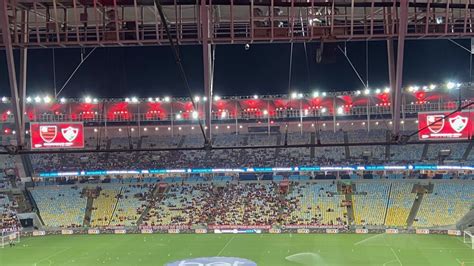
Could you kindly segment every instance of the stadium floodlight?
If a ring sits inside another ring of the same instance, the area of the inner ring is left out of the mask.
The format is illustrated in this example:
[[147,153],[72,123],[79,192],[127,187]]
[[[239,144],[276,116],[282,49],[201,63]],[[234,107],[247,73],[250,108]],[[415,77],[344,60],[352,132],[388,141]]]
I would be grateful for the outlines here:
[[27,134],[28,136],[29,132],[28,129],[27,131],[26,129],[25,134]]
[[96,128],[94,128],[94,132],[98,132],[98,129]]
[[220,96],[216,95],[214,97],[214,101],[218,101],[222,98]]
[[131,132],[134,132],[136,130],[133,128],[131,128]]
[[130,98],[126,97],[128,98],[125,98],[125,102],[128,102],[126,103],[130,102]]
[[16,133],[15,129],[14,131],[13,129],[12,134],[15,135]]
[[222,111],[221,114],[221,118],[224,119],[227,117],[227,112],[226,111]]
[[311,127],[314,127],[316,125],[313,123],[312,122]]
[[298,123],[298,127],[301,127],[301,123]]
[[420,122],[417,120],[415,120],[415,124],[418,124]]
[[302,99],[304,95],[302,94],[304,93],[299,93],[298,96],[299,99]]
[[207,101],[207,97],[204,96],[203,99],[204,103],[205,102]]
[[339,126],[341,124],[338,122],[337,121],[336,126]]
[[390,120],[389,125],[392,125],[392,121],[391,122]]
[[384,92],[385,93],[389,93],[390,92],[390,88],[389,87],[385,87]]
[[327,112],[327,108],[324,107],[321,109],[321,113],[326,113]]
[[66,104],[66,100],[63,96],[61,99],[60,97],[60,103],[64,104],[65,102]]
[[296,99],[298,97],[298,93],[297,92],[293,92],[291,95],[292,100],[293,99]]
[[376,94],[380,94],[381,92],[381,90],[380,89],[376,89],[375,92]]
[[138,103],[138,98],[136,97],[132,97],[131,100],[132,103]]
[[451,90],[452,89],[457,85],[453,82],[448,82],[446,85],[447,89]]
[[239,125],[239,128],[242,129],[244,127],[241,125]]
[[219,126],[215,126],[215,129],[219,129]]
[[38,96],[37,95],[34,99],[36,103],[40,103],[41,102],[41,98]]
[[322,96],[325,97],[326,97],[327,93],[326,92],[322,92]]
[[323,123],[322,126],[325,127],[326,127],[326,123]]
[[360,95],[361,93],[360,89],[359,91],[358,89],[355,93],[357,94],[355,95]]
[[319,97],[319,92],[318,91],[314,91],[312,95],[313,95],[314,99],[315,98]]
[[337,114],[341,115],[344,114],[344,110],[343,107],[338,107],[337,110]]
[[153,102],[153,98],[149,97],[148,100],[148,102]]
[[259,99],[259,96],[258,95],[254,95],[253,98],[255,99]]
[[120,128],[117,130],[120,132],[122,132],[122,129]]
[[436,85],[435,84],[431,84],[429,87],[430,90],[432,90],[436,89]]
[[370,93],[370,88],[369,90],[368,88],[364,90],[364,94],[367,95],[371,94]]
[[160,98],[158,97],[156,97],[155,100],[156,102],[160,102]]
[[32,102],[32,98],[28,96],[26,99],[27,103],[31,103]]
[[227,129],[230,129],[230,127],[231,126],[227,125]]
[[178,127],[178,131],[179,129],[181,132],[182,128],[183,127]]
[[377,121],[376,120],[375,125],[379,125],[379,122]]
[[147,130],[146,126],[144,129],[143,127],[143,131],[147,131]]
[[177,120],[181,120],[182,119],[182,115],[181,114],[177,114],[176,117]]
[[168,131],[171,131],[171,127],[168,127]]
[[263,110],[263,115],[266,115],[264,116],[268,115],[268,110]]
[[50,103],[51,102],[51,98],[49,96],[45,96],[43,99],[44,102],[46,103]]
[[197,111],[193,111],[192,114],[192,118],[194,119],[198,119],[198,112]]
[[194,99],[194,100],[197,104],[200,100],[200,97],[199,96],[195,96]]
[[8,98],[7,100],[7,97],[3,96],[5,97],[2,97],[1,101],[3,102],[7,102]]
[[169,96],[165,96],[164,99],[165,102],[170,102],[170,97]]
[[94,103],[97,103],[99,101],[97,100],[99,99],[95,98],[93,100]]
[[155,131],[158,131],[160,129],[157,127],[155,127]]
[[92,101],[92,99],[88,96],[86,96],[84,100],[86,104],[87,103],[91,103]]
[[9,110],[7,110],[6,114],[9,115],[11,114],[11,111]]

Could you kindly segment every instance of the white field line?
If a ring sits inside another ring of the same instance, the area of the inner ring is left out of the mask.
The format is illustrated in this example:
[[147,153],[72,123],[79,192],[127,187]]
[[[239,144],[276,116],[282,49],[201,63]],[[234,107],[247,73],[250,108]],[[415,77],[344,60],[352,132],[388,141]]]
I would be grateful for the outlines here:
[[403,265],[400,259],[391,246],[390,249],[394,255],[401,266]]
[[353,244],[355,245],[359,245],[368,241],[372,239],[377,237],[385,235],[384,234],[383,232],[382,234],[378,234],[367,238]]
[[231,237],[224,246],[219,252],[217,255],[218,256],[220,256],[222,253],[233,240],[235,238],[235,234],[233,237],[232,235],[232,239]]
[[[66,251],[71,249],[71,247],[67,247],[69,248],[66,248],[62,250],[56,252],[38,261],[34,263],[35,266],[40,263],[53,257]],[[51,260],[50,263],[51,265]]]

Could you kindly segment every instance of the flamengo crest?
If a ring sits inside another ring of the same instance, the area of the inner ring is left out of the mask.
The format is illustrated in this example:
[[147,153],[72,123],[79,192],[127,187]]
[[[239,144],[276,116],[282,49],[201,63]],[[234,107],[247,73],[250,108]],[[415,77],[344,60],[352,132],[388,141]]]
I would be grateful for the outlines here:
[[427,121],[428,129],[433,133],[439,133],[444,127],[444,121],[445,123],[444,115],[440,114],[438,115],[429,115],[426,117]]
[[53,125],[46,125],[44,126],[40,126],[40,136],[43,140],[44,141],[48,143],[52,142],[56,137],[57,135],[57,127]]

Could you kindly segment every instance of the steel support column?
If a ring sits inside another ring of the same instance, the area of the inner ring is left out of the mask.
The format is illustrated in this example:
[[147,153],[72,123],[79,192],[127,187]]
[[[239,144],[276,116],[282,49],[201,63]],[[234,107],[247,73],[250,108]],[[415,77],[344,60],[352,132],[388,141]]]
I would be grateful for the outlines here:
[[[28,59],[27,57],[28,53],[28,49],[26,45],[20,49],[20,62],[19,93],[20,115],[21,119],[22,117],[22,122],[20,126],[20,130],[17,134],[22,135],[20,136],[24,141],[25,137],[24,135],[26,131],[25,127],[26,119],[25,113],[26,109],[25,105],[26,93],[27,69],[27,65]],[[21,31],[22,31],[21,41],[25,44],[28,43],[28,12],[24,9],[21,14],[22,27]]]
[[212,67],[211,46],[209,42],[209,10],[206,4],[206,0],[201,0],[200,9],[201,26],[203,59],[204,86],[204,93],[207,100],[204,105],[206,132],[207,140],[211,141],[211,125],[212,103],[213,99],[212,84],[212,72],[211,74]]
[[399,136],[400,130],[400,120],[402,93],[403,64],[404,56],[404,47],[408,21],[408,0],[401,0],[400,3],[398,37],[397,59],[396,66],[396,74],[394,94],[393,101],[393,132],[392,130],[394,136]]
[[9,82],[11,94],[12,110],[15,125],[14,126],[17,133],[16,136],[18,146],[22,146],[24,143],[24,132],[21,131],[23,127],[22,110],[21,112],[20,102],[24,101],[19,96],[16,75],[14,56],[13,50],[10,30],[9,26],[8,7],[8,1],[0,1],[0,28],[2,32],[2,37],[5,48],[6,58],[9,77]]

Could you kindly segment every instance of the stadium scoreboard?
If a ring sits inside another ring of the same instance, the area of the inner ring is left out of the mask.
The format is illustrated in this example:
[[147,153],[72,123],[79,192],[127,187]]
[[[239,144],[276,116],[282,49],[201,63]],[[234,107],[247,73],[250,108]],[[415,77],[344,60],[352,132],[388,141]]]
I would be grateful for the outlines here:
[[84,127],[82,122],[68,122],[62,123],[31,123],[30,127],[31,149],[61,149],[84,148]]
[[456,112],[449,116],[448,115],[452,112],[423,112],[418,114],[418,127],[419,131],[418,135],[420,140],[463,140],[472,138],[474,127],[474,110],[472,111],[462,111]]

